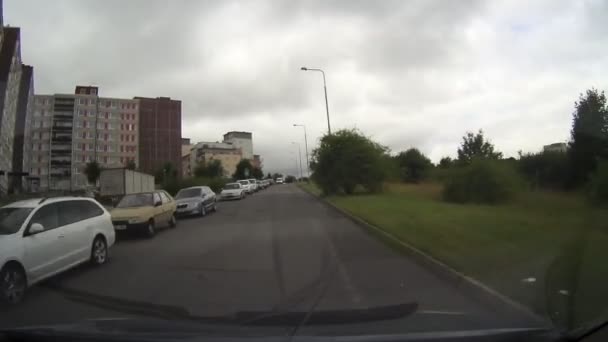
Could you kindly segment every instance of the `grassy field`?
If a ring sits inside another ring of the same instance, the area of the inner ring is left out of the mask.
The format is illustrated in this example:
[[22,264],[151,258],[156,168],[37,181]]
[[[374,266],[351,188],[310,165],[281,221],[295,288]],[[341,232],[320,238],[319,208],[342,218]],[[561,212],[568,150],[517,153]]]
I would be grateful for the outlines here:
[[[576,325],[604,314],[608,305],[608,211],[590,207],[579,195],[547,192],[530,192],[522,194],[513,203],[502,205],[464,205],[447,203],[441,200],[441,187],[437,184],[407,185],[403,184],[389,184],[383,194],[343,196],[334,196],[326,199],[332,203],[377,226],[447,264],[453,268],[482,282],[543,315],[554,317],[564,326]],[[307,190],[319,193],[314,185],[303,185]]]

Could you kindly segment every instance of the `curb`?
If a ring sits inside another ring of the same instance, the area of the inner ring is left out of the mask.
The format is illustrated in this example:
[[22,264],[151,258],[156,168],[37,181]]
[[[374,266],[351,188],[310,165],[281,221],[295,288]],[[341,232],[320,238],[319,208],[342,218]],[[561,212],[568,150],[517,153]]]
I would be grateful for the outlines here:
[[336,211],[364,229],[371,231],[378,234],[403,248],[403,251],[413,258],[415,262],[428,269],[438,276],[450,282],[451,285],[464,291],[470,296],[494,310],[499,311],[504,311],[506,305],[512,312],[527,317],[533,322],[542,326],[552,326],[552,323],[547,319],[537,314],[527,307],[520,303],[513,300],[482,283],[452,268],[446,264],[380,228],[331,203],[323,198],[299,186],[299,189],[323,203],[330,208]]

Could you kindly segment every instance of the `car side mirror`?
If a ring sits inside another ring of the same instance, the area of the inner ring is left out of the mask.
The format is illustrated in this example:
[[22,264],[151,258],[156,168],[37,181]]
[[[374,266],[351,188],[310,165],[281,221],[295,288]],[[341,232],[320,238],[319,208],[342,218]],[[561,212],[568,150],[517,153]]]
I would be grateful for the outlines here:
[[156,201],[158,202],[155,202],[154,206],[157,207],[162,205],[162,202],[160,201]]
[[29,233],[32,234],[36,234],[44,231],[44,227],[42,224],[38,223],[34,223],[30,226]]

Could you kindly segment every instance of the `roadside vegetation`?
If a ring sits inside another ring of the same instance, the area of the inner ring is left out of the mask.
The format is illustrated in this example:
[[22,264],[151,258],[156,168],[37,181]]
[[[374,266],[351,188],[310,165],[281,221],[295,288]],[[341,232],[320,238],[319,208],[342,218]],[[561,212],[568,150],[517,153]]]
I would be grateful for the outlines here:
[[[543,315],[550,317],[563,327],[574,327],[583,322],[600,317],[608,299],[608,268],[604,265],[608,257],[608,177],[608,109],[604,93],[593,89],[587,91],[575,104],[571,138],[565,150],[519,153],[518,158],[504,158],[482,131],[466,133],[456,151],[457,158],[443,157],[436,166],[420,150],[413,148],[394,154],[355,131],[340,131],[332,137],[324,137],[320,147],[313,152],[313,184],[301,184],[306,190],[322,196],[335,205],[386,231],[398,239],[434,257],[455,269],[480,281]],[[340,160],[349,162],[348,167],[334,167],[322,160]],[[358,135],[346,149],[344,135]],[[370,178],[374,180],[373,187],[363,183]],[[362,158],[356,156],[361,150],[369,154]],[[365,149],[356,145],[377,147]]]

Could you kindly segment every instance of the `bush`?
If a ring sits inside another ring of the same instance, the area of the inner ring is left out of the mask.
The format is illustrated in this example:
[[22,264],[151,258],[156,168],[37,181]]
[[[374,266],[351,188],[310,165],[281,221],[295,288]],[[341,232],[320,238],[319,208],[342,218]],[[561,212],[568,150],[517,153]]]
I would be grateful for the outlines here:
[[362,186],[368,193],[382,190],[382,182],[386,179],[387,173],[386,163],[387,159],[386,148],[374,142],[356,130],[341,130],[330,135],[326,135],[321,138],[320,146],[314,150],[311,165],[314,180],[322,190],[325,195],[340,193],[352,194],[357,186]]
[[475,203],[494,204],[508,201],[516,194],[520,186],[521,181],[517,173],[508,164],[490,160],[474,159],[469,166],[453,168],[450,175],[447,180],[443,190],[443,197],[446,201],[458,203]]
[[589,184],[587,188],[587,194],[592,203],[597,204],[608,204],[608,161],[603,160],[598,163],[596,171],[591,175]]
[[400,170],[400,177],[402,181],[410,183],[418,183],[428,177],[430,171],[433,167],[433,165],[429,158],[428,158],[416,148],[411,148],[406,151],[399,153],[395,158]]
[[564,189],[569,178],[569,161],[567,153],[563,152],[542,152],[534,154],[521,154],[517,163],[518,169],[533,188],[537,187],[555,189]]

